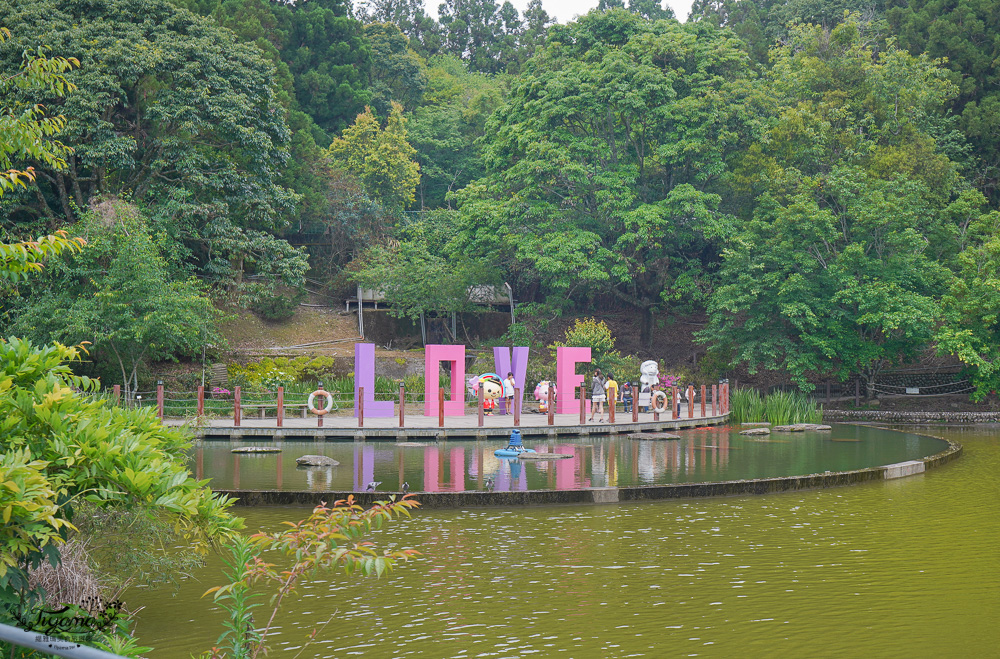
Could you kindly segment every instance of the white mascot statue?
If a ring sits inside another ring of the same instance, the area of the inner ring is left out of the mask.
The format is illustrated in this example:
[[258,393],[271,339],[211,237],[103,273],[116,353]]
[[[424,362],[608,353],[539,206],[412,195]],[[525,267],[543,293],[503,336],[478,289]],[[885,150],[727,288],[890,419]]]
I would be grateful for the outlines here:
[[642,363],[640,367],[641,376],[640,374],[641,391],[642,390],[652,389],[652,386],[659,383],[659,373],[657,361],[652,360],[647,360]]

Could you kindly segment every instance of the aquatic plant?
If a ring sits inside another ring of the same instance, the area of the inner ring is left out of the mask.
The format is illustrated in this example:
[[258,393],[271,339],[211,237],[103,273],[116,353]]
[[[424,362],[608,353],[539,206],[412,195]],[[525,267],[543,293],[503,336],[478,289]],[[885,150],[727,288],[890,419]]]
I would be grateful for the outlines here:
[[730,422],[737,424],[749,422],[759,422],[764,420],[765,409],[763,399],[759,391],[747,388],[739,388],[732,391],[730,397]]
[[798,423],[818,423],[822,421],[822,407],[817,405],[815,400],[809,396],[800,392],[788,392],[778,391],[763,397],[756,389],[741,388],[733,390],[730,397],[730,421],[735,424],[766,421],[776,425],[782,425]]

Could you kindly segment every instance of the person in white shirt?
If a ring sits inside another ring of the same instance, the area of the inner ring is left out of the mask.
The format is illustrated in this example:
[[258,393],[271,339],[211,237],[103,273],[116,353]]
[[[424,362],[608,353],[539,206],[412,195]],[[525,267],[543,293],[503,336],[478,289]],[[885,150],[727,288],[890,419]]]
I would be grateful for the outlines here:
[[513,374],[509,372],[503,382],[503,394],[507,402],[506,409],[506,414],[512,414],[513,409],[515,382]]

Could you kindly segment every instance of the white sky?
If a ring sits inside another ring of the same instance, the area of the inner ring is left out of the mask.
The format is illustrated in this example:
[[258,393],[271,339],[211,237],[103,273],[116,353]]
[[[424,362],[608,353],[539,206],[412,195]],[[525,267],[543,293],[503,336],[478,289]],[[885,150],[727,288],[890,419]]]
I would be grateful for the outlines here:
[[[542,0],[542,5],[550,16],[555,16],[560,23],[566,23],[578,15],[584,14],[598,5],[598,0]],[[672,8],[677,19],[683,22],[686,20],[692,4],[691,0],[667,0],[666,4]],[[512,4],[522,13],[528,4],[528,0],[511,0]],[[428,5],[433,4],[436,8],[437,0],[428,0]]]

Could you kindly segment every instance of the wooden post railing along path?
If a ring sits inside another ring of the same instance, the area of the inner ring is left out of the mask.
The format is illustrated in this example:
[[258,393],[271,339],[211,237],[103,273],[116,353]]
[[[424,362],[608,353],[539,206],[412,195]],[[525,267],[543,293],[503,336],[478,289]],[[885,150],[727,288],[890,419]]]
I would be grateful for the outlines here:
[[439,387],[438,398],[438,407],[439,423],[439,427],[444,428],[444,402],[445,398],[444,393],[444,387]]
[[204,408],[205,390],[204,386],[199,386],[197,389],[197,417],[200,418],[204,415]]
[[241,386],[234,386],[234,427],[241,427]]
[[405,384],[400,381],[399,390],[399,427],[402,428],[404,427],[405,417]]
[[633,423],[638,423],[638,401],[639,383],[636,383],[636,386],[632,390],[632,419]]
[[580,391],[579,419],[580,425],[586,425],[586,399],[586,390],[584,385],[580,385]]
[[548,419],[547,422],[550,426],[554,425],[554,400],[553,385],[550,381],[547,391],[547,405],[548,403],[547,414]]
[[521,398],[522,393],[520,389],[515,387],[514,392],[515,394],[513,404],[513,417],[514,415],[513,425],[516,427],[520,426]]
[[700,388],[701,402],[701,416],[704,417],[706,416],[706,386],[702,384]]
[[279,386],[277,389],[276,413],[277,427],[283,427],[284,419],[284,390],[283,386]]
[[478,412],[478,427],[483,427],[484,423],[484,405],[485,399],[482,385],[477,388]]
[[364,394],[364,387],[359,387],[358,394],[359,399],[358,402],[358,427],[361,428],[364,426],[364,403],[365,399]]
[[688,409],[688,418],[691,419],[694,417],[694,388],[691,384],[687,387]]
[[157,405],[157,415],[161,422],[164,416],[164,387],[162,384],[158,384],[156,389]]

